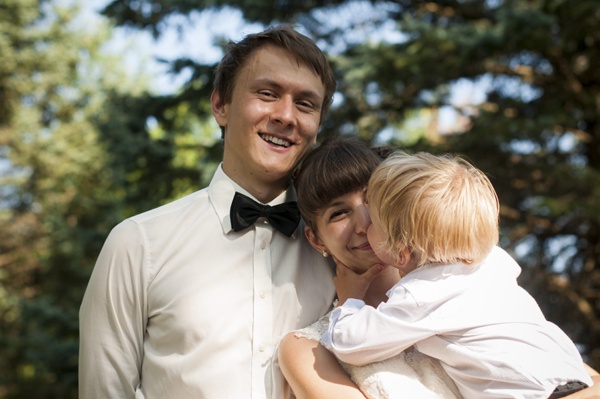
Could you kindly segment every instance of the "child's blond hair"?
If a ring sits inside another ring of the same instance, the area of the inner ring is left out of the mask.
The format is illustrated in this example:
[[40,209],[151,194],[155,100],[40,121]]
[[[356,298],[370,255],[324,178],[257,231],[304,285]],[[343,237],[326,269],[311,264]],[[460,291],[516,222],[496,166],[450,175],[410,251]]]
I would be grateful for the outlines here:
[[382,248],[394,256],[405,248],[409,249],[417,267],[427,263],[448,263],[463,262],[469,264],[479,264],[499,241],[499,203],[497,195],[491,183],[484,173],[462,158],[448,155],[438,156],[426,153],[409,154],[397,152],[384,161],[373,173],[368,184],[367,197],[372,219],[378,221],[387,239]]

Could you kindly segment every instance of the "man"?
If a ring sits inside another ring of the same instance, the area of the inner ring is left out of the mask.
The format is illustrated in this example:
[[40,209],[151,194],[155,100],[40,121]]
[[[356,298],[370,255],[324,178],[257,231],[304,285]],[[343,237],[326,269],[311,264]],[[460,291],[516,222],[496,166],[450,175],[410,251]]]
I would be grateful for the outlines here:
[[[277,205],[295,200],[295,192],[290,185],[290,173],[316,141],[316,135],[330,104],[335,87],[333,74],[324,55],[312,41],[286,25],[248,36],[238,43],[230,43],[216,71],[215,88],[211,98],[213,114],[224,134],[224,159],[208,187],[174,202],[126,220],[111,232],[99,256],[84,297],[80,312],[80,395],[81,399],[100,398],[199,398],[282,398],[290,395],[276,366],[271,367],[271,355],[280,338],[290,330],[308,325],[327,312],[335,296],[332,280],[333,272],[304,239],[301,225],[290,223]],[[237,213],[237,205],[249,209],[253,201],[274,207],[252,210],[254,217]]]

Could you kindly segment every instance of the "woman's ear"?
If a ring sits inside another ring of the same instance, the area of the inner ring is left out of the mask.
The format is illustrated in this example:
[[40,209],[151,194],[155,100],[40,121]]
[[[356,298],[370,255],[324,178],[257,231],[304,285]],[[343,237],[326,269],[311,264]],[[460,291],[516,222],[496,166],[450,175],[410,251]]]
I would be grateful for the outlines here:
[[318,237],[314,232],[309,226],[305,226],[304,231],[306,237],[309,242],[317,251],[321,253],[326,250],[326,249],[325,245],[323,245]]

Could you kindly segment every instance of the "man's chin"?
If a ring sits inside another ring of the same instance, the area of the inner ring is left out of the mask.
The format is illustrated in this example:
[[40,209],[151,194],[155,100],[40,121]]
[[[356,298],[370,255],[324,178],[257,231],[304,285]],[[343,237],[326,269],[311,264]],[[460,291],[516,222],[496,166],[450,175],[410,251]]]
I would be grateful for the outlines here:
[[283,177],[291,174],[296,165],[299,161],[296,157],[282,156],[270,156],[267,162],[263,162],[264,169],[270,173],[277,174]]

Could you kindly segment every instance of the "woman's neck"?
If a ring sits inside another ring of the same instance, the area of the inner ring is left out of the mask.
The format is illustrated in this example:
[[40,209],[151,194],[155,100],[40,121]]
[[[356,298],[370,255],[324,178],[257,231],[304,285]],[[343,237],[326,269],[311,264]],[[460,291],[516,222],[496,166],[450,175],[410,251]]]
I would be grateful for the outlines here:
[[371,283],[365,295],[364,299],[365,303],[376,308],[381,302],[384,302],[388,299],[386,294],[392,286],[396,284],[400,279],[400,272],[396,267],[387,266]]

